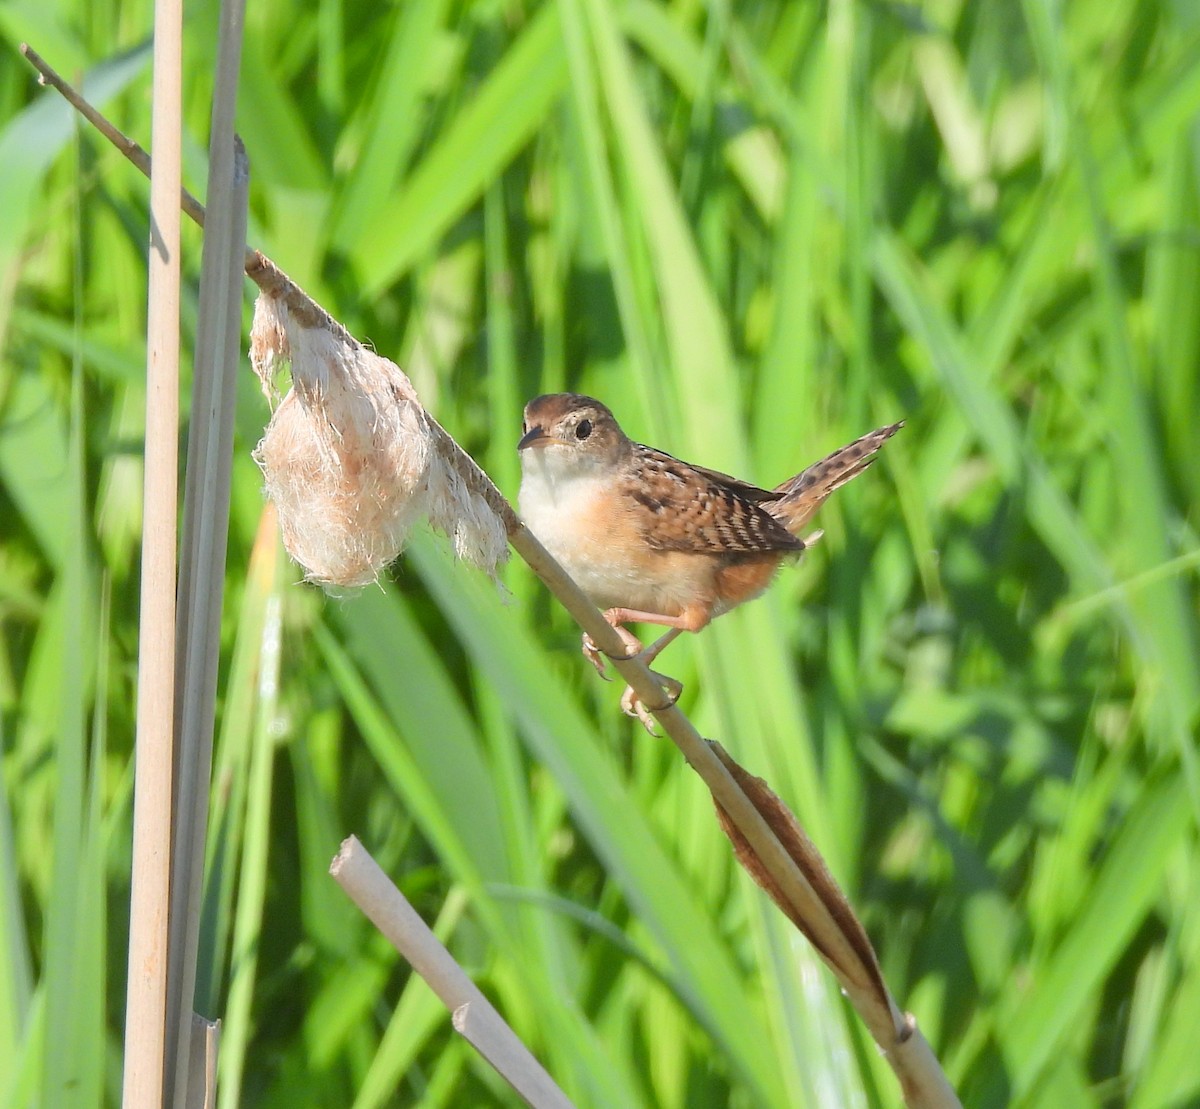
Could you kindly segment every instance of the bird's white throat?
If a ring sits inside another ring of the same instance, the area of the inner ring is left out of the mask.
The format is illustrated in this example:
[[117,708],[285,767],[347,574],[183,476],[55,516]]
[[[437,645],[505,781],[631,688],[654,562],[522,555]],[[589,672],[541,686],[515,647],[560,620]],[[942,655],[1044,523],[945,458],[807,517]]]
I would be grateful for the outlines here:
[[555,536],[578,526],[578,514],[588,512],[604,481],[600,468],[553,456],[548,450],[533,449],[522,453],[522,478],[518,498],[519,512],[530,530],[547,546],[552,546]]

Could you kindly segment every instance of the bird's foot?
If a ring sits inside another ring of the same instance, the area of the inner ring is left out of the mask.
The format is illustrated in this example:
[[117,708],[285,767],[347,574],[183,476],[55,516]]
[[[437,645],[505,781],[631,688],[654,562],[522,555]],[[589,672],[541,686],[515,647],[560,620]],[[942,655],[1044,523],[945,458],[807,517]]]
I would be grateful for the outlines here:
[[621,710],[628,716],[637,718],[650,735],[659,736],[655,730],[652,712],[661,711],[676,704],[683,690],[683,684],[676,679],[651,670],[652,676],[662,688],[666,696],[665,703],[648,707],[632,686],[627,686],[621,698]]
[[[607,676],[605,658],[610,656],[598,648],[589,634],[584,631],[581,644],[583,656],[593,665],[600,677],[607,681],[612,680]],[[614,625],[614,629],[621,638],[627,649],[624,659],[634,657],[643,652],[643,646],[640,640],[625,628],[619,625]]]
[[[633,687],[627,686],[621,698],[621,710],[628,716],[637,718],[651,735],[658,735],[654,728],[653,711],[660,711],[675,704],[684,689],[682,683],[671,677],[652,671],[652,675],[665,693],[665,702],[648,708]],[[616,610],[610,610],[605,615],[619,635],[627,650],[624,659],[637,659],[648,666],[670,639],[661,640],[645,649],[640,640],[622,625],[611,620]],[[611,680],[606,671],[606,660],[617,656],[610,655],[598,648],[591,636],[585,632],[582,637],[582,653],[605,681]]]

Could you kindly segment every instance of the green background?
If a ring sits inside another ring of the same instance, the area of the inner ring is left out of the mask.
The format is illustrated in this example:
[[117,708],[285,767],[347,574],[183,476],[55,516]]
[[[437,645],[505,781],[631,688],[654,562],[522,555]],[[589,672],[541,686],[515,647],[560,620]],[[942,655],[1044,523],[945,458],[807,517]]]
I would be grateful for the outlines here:
[[[1190,0],[721,2],[260,0],[248,10],[238,125],[252,160],[250,238],[361,338],[401,363],[437,417],[514,498],[521,405],[532,395],[571,387],[603,398],[635,438],[771,485],[876,424],[907,419],[877,465],[821,511],[826,540],[759,600],[671,647],[661,665],[685,681],[684,711],[794,807],[862,915],[898,1000],[914,1013],[969,1107],[1200,1105],[1200,854],[1198,529],[1200,377],[1200,7]],[[445,1013],[326,876],[340,838],[356,831],[579,1106],[895,1106],[894,1079],[813,953],[733,863],[704,790],[669,743],[642,734],[578,654],[577,630],[521,565],[506,569],[507,598],[423,534],[379,587],[329,598],[278,555],[251,453],[269,413],[246,368],[240,386],[210,854],[199,987],[201,1011],[222,1017],[221,1106],[507,1106],[515,1100],[451,1032]],[[0,1102],[15,1106],[91,1106],[118,1102],[127,926],[144,383],[147,184],[36,81],[15,47],[27,40],[144,144],[150,132],[147,2],[0,0]],[[210,0],[185,13],[185,181],[202,194],[217,12]],[[185,231],[184,348],[191,350],[201,238]]]

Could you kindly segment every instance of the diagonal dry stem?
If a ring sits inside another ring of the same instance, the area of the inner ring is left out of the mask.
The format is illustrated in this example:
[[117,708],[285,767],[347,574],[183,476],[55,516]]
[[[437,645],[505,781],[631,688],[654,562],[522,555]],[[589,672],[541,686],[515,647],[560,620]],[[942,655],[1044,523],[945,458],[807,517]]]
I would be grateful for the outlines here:
[[[914,1019],[901,1011],[887,990],[865,933],[808,838],[789,834],[800,827],[772,793],[750,786],[754,779],[705,740],[674,704],[650,710],[711,792],[739,859],[805,934],[836,977],[898,1077],[908,1106],[923,1109],[947,1109],[961,1105]],[[662,698],[661,686],[641,660],[624,657],[626,648],[619,635],[577,585],[528,530],[491,480],[440,425],[433,424],[439,447],[473,493],[481,495],[503,520],[511,544],[603,653],[648,707],[658,705]],[[309,327],[324,327],[355,348],[358,341],[260,252],[247,250],[245,272],[263,291],[284,299],[292,315]],[[103,118],[89,107],[28,47],[21,48],[46,81],[58,89],[94,123]],[[109,124],[97,127],[145,172],[149,161],[142,150]],[[193,199],[183,207],[202,226],[203,208]]]

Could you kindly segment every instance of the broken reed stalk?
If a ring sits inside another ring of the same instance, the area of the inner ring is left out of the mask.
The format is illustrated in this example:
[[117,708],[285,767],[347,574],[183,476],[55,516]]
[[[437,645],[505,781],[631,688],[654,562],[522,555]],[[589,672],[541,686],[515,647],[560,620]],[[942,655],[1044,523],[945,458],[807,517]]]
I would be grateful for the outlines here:
[[[434,448],[472,494],[487,502],[502,522],[512,546],[614,664],[708,786],[739,859],[788,916],[799,925],[838,980],[899,1079],[907,1105],[915,1109],[948,1109],[961,1105],[914,1020],[901,1012],[884,984],[875,955],[849,905],[812,846],[793,817],[768,790],[701,737],[676,705],[660,705],[664,692],[643,662],[624,658],[625,644],[592,602],[532,535],[483,471],[433,419],[428,419]],[[284,302],[293,318],[307,327],[326,329],[355,353],[362,345],[260,253],[248,250],[245,271],[266,294]],[[140,166],[136,145],[121,136],[118,145]],[[27,56],[47,75],[40,60],[26,49]],[[203,209],[189,213],[203,223]],[[61,90],[62,80],[46,78]],[[79,97],[72,92],[69,98],[78,105]]]
[[223,0],[219,20],[217,67],[212,109],[207,192],[209,218],[204,237],[184,502],[184,516],[177,605],[175,832],[173,850],[168,995],[177,1040],[167,1042],[165,1097],[178,1109],[199,1109],[213,1098],[211,1067],[193,1074],[197,1037],[208,1037],[208,1025],[193,1014],[198,953],[227,544],[237,375],[240,362],[249,165],[234,128],[245,0]]
[[530,1106],[540,1109],[571,1109],[571,1102],[447,950],[355,836],[349,836],[330,865],[330,873],[347,894],[420,975],[452,1013],[453,1025]]
[[220,1022],[206,1020],[193,1012],[189,1016],[190,1036],[188,1042],[190,1049],[188,1068],[188,1086],[185,1104],[191,1109],[216,1109],[216,1075],[220,1036]]
[[179,382],[181,124],[182,118],[182,0],[156,0],[154,19],[152,141],[156,156],[151,178],[145,458],[130,923],[123,1087],[123,1109],[157,1109],[162,1105],[168,1026],[174,1022],[167,1000],[173,764],[178,430]]

